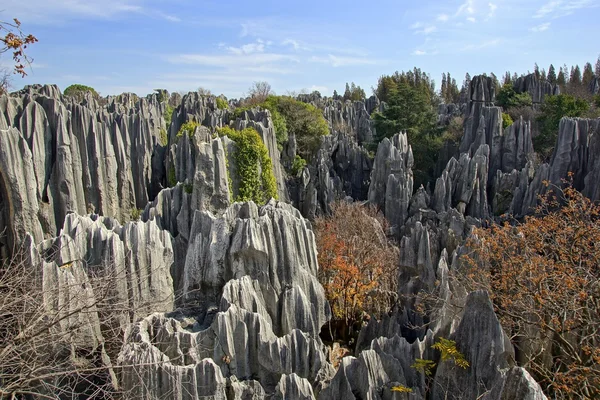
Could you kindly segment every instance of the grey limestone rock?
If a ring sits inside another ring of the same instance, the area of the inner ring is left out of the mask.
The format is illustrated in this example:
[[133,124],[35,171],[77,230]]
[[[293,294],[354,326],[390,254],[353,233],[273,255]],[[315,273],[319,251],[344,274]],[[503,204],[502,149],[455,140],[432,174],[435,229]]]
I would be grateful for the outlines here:
[[229,280],[242,278],[247,275],[259,283],[267,310],[273,322],[273,330],[278,334],[285,334],[296,328],[312,334],[318,334],[322,325],[329,319],[330,311],[322,288],[316,279],[317,263],[314,235],[298,211],[288,204],[277,202],[271,202],[259,209],[255,203],[235,203],[220,217],[216,218],[208,212],[195,212],[189,247],[185,263],[183,281],[183,295],[186,300],[201,304],[206,308],[219,305],[223,288]]
[[518,78],[513,85],[515,92],[520,93],[529,93],[531,96],[534,104],[539,104],[543,103],[546,96],[560,94],[560,88],[558,84],[553,84],[546,80],[542,80],[536,76],[537,75],[533,73],[526,76]]
[[408,142],[406,133],[397,133],[391,140],[386,138],[379,144],[372,171],[368,197],[370,204],[376,206],[385,211],[386,218],[398,233],[408,217],[408,210],[413,190],[413,179],[412,168],[414,161],[411,147]]

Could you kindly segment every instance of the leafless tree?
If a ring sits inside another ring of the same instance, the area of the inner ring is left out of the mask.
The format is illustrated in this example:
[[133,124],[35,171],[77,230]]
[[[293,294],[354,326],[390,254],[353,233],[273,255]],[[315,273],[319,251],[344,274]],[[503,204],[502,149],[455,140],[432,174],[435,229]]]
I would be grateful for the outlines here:
[[268,82],[264,81],[255,81],[248,91],[248,95],[250,98],[249,102],[253,105],[258,104],[264,101],[268,96],[273,94],[271,86]]
[[[11,257],[0,263],[0,399],[38,398],[43,399],[72,398],[92,398],[96,399],[129,398],[128,393],[121,390],[120,380],[122,368],[127,367],[132,371],[132,366],[113,365],[123,345],[125,329],[131,321],[132,309],[131,302],[117,287],[127,277],[125,268],[110,268],[105,265],[91,266],[84,260],[77,260],[60,266],[55,263],[37,260],[26,247],[11,251]],[[51,255],[45,255],[44,259],[51,259]]]

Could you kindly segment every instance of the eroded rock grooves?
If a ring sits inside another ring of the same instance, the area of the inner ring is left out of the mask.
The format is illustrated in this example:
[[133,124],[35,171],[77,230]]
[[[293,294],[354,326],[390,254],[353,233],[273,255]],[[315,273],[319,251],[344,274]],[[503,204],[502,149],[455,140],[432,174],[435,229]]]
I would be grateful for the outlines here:
[[[501,214],[527,215],[545,189],[544,180],[559,186],[571,172],[574,186],[593,200],[600,200],[599,120],[562,119],[553,156],[547,164],[534,165],[531,122],[521,119],[503,130],[500,108],[494,106],[495,89],[490,77],[474,76],[465,104],[440,106],[438,121],[445,123],[456,116],[465,115],[464,134],[456,150],[448,146],[440,174],[431,188],[413,188],[413,152],[405,132],[381,141],[374,156],[365,149],[375,135],[371,112],[386,107],[375,96],[363,102],[341,102],[306,96],[300,99],[321,107],[332,131],[307,167],[293,178],[284,170],[297,153],[293,136],[279,153],[270,112],[253,108],[236,120],[230,109],[218,109],[215,98],[194,93],[184,96],[159,93],[142,98],[130,94],[107,98],[102,105],[90,96],[80,101],[62,96],[56,86],[32,86],[0,99],[0,229],[8,231],[0,242],[0,257],[9,258],[14,244],[27,243],[32,264],[42,272],[44,285],[64,287],[63,297],[47,299],[52,310],[67,302],[72,282],[86,287],[92,267],[120,277],[114,291],[115,300],[127,304],[130,311],[117,316],[126,341],[117,358],[106,362],[123,368],[115,379],[136,398],[214,399],[362,399],[431,398],[544,399],[540,387],[525,370],[514,365],[512,345],[503,332],[486,292],[467,293],[447,278],[457,265],[462,243],[472,229]],[[340,199],[367,201],[383,210],[400,245],[399,307],[380,321],[373,319],[360,332],[354,356],[344,358],[337,372],[330,363],[328,351],[318,333],[332,316],[319,281],[314,233],[307,218],[329,213],[332,201]],[[213,134],[216,127],[255,128],[269,150],[279,199],[263,205],[233,202],[240,179],[230,159],[236,143]],[[471,365],[466,371],[441,362],[430,379],[412,367],[417,359],[440,360],[431,346],[441,337],[453,339]],[[101,349],[105,334],[96,314],[91,312],[75,340]],[[535,104],[558,90],[529,76],[515,82],[515,91],[531,93]],[[435,291],[444,303],[427,315],[415,312],[420,304],[414,295],[421,290]],[[191,120],[201,124],[191,135],[178,135],[181,126]],[[392,392],[391,388],[400,385],[412,388],[411,395]],[[174,106],[170,127],[164,123],[168,104]],[[95,298],[91,288],[83,298]]]

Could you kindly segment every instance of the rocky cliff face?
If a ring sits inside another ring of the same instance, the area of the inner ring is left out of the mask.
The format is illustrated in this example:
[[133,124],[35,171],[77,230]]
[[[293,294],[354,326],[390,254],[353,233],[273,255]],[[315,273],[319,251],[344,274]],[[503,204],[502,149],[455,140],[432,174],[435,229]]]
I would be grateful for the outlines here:
[[[124,385],[143,397],[148,393],[165,395],[175,393],[185,399],[211,395],[222,399],[235,382],[244,381],[240,390],[247,391],[248,380],[257,379],[252,389],[267,393],[295,393],[311,397],[313,388],[318,388],[332,375],[332,368],[326,359],[323,346],[318,336],[321,326],[330,318],[330,310],[322,288],[316,279],[317,268],[314,235],[298,211],[285,203],[272,202],[259,209],[254,203],[234,203],[219,218],[206,211],[195,211],[182,280],[182,292],[187,308],[197,310],[189,315],[172,314],[151,316],[133,326],[127,337],[127,344],[121,353],[120,362],[128,368]],[[182,381],[189,382],[189,387],[179,387]]]
[[[335,131],[324,139],[315,159],[296,177],[288,180],[282,166],[295,156],[293,137],[280,155],[269,112],[252,109],[235,121],[228,110],[219,110],[214,98],[192,94],[165,100],[162,93],[139,99],[129,94],[107,99],[103,106],[90,96],[79,102],[62,96],[55,86],[34,86],[0,100],[0,228],[10,227],[0,246],[4,258],[14,242],[30,241],[33,264],[41,266],[45,285],[65,288],[60,298],[47,299],[55,309],[73,299],[73,283],[84,287],[82,301],[94,300],[95,292],[88,288],[90,271],[98,269],[120,277],[113,296],[132,310],[117,317],[127,335],[117,361],[123,369],[122,384],[138,398],[305,398],[392,399],[407,396],[390,390],[400,384],[414,389],[411,398],[455,398],[544,399],[540,389],[524,369],[513,366],[512,351],[485,292],[467,293],[448,279],[449,271],[456,267],[461,242],[475,227],[504,212],[525,215],[545,188],[543,180],[558,184],[572,172],[575,186],[595,201],[600,199],[600,167],[597,160],[600,120],[565,119],[561,122],[557,146],[550,162],[537,167],[531,157],[531,125],[522,119],[502,130],[501,110],[493,105],[496,89],[490,77],[473,77],[467,104],[439,111],[443,119],[466,113],[465,133],[456,154],[449,154],[433,189],[413,188],[413,153],[405,132],[380,142],[374,160],[363,147],[373,136],[371,113],[382,106],[375,97],[363,102],[325,102],[323,112]],[[400,245],[397,309],[377,322],[374,318],[360,332],[354,357],[346,357],[335,373],[318,333],[331,316],[318,276],[316,247],[311,226],[304,218],[327,213],[333,199],[365,200],[383,210]],[[231,139],[212,137],[213,128],[229,125],[239,129],[252,126],[259,132],[272,158],[280,200],[261,205],[231,202],[239,183],[234,166],[227,158],[236,148]],[[431,347],[440,337],[451,338],[472,366],[464,370],[439,360]],[[101,348],[104,338],[98,316],[92,312],[76,340]],[[433,291],[444,303],[424,314],[415,294],[421,290]],[[430,359],[439,364],[430,378],[412,367],[416,359]],[[188,120],[201,123],[192,136],[176,134]],[[523,79],[524,90],[541,95],[550,94],[545,88]],[[170,127],[163,123],[167,102],[175,106]],[[141,209],[141,221],[130,221],[133,210]]]
[[554,85],[547,81],[543,81],[534,74],[530,74],[526,76],[518,78],[513,85],[515,92],[520,93],[528,93],[531,95],[534,105],[538,105],[544,102],[544,97],[551,95],[556,95],[560,94],[560,89],[559,85]]

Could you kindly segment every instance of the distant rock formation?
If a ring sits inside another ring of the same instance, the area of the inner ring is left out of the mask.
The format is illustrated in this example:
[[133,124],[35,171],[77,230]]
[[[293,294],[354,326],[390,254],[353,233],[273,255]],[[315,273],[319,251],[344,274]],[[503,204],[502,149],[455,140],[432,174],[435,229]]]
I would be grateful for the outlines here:
[[516,93],[529,93],[532,99],[534,105],[538,105],[544,102],[545,97],[551,95],[556,95],[560,94],[560,88],[558,84],[553,84],[546,80],[542,80],[536,76],[537,75],[533,73],[519,78],[513,83],[513,87]]

